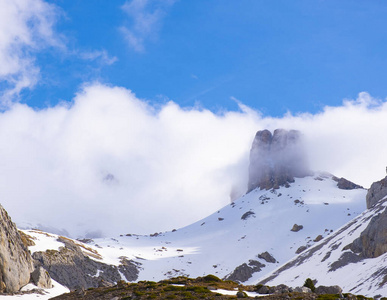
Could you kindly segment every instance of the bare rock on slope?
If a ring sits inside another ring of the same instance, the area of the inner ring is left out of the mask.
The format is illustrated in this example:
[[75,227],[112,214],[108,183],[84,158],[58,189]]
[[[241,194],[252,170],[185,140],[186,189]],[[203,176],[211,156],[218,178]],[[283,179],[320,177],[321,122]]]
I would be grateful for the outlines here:
[[387,211],[385,208],[382,212],[372,217],[372,218],[365,230],[360,234],[360,237],[354,240],[350,247],[351,250],[356,253],[361,253],[362,256],[366,258],[374,258],[379,256],[387,252]]
[[33,261],[27,247],[23,243],[18,230],[15,225],[11,220],[5,209],[0,204],[0,292],[5,293],[10,293],[18,291],[23,286],[29,283],[30,279],[30,275],[33,270]]
[[352,182],[342,177],[343,178],[338,178],[334,176],[333,175],[332,179],[337,182],[337,185],[339,189],[349,190],[358,189],[362,189],[363,187]]
[[380,200],[387,196],[387,177],[377,182],[374,182],[369,189],[366,197],[367,209],[371,208],[372,206]]
[[239,282],[244,282],[251,278],[254,273],[259,272],[260,272],[265,265],[255,260],[249,260],[248,264],[244,263],[241,265],[235,268],[235,269],[232,273],[225,277],[225,279],[234,281]]
[[257,131],[250,153],[248,192],[258,187],[261,189],[279,188],[279,186],[285,186],[289,183],[294,182],[294,177],[304,177],[310,174],[304,149],[302,144],[300,132],[295,130],[288,131],[283,129],[276,129],[273,134],[268,130]]
[[36,252],[32,255],[40,264],[44,268],[45,268],[53,279],[73,290],[77,288],[87,288],[112,285],[122,279],[120,274],[123,274],[128,281],[133,281],[137,279],[139,273],[137,264],[123,257],[121,259],[121,265],[117,266],[105,264],[92,259],[84,254],[79,246],[69,239],[59,238],[58,240],[66,245],[57,251],[53,250],[48,250],[44,252]]

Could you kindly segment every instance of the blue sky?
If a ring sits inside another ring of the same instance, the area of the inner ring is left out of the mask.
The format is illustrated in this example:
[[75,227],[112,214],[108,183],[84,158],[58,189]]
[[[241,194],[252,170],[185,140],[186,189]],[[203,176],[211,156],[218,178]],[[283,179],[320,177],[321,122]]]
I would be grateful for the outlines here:
[[[138,97],[154,103],[165,103],[169,98],[185,108],[198,105],[213,111],[238,110],[234,98],[266,115],[280,116],[289,111],[294,112],[320,112],[325,105],[341,105],[343,98],[355,98],[359,92],[366,91],[375,97],[385,98],[387,94],[386,76],[387,64],[387,33],[387,3],[382,1],[221,1],[217,0],[201,1],[133,1],[108,1],[57,0],[48,2],[58,7],[55,25],[55,34],[60,37],[65,48],[47,47],[36,54],[36,64],[40,69],[40,80],[33,89],[25,89],[22,94],[21,101],[35,107],[54,105],[60,100],[70,101],[83,83],[97,80],[104,83],[125,87],[133,91]],[[85,54],[103,52],[109,62],[104,61],[101,55],[95,59],[85,59]],[[129,33],[137,39],[137,45],[129,42]]]

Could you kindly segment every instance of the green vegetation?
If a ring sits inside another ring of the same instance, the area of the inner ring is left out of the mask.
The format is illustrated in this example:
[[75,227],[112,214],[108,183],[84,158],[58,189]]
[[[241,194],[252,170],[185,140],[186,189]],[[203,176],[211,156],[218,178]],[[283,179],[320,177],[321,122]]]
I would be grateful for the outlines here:
[[319,295],[317,298],[317,300],[335,300],[340,298],[340,295],[336,294],[322,294],[324,295]]
[[302,286],[310,288],[313,293],[315,291],[315,287],[313,281],[309,278],[308,277],[305,281],[304,285]]
[[[87,300],[92,300],[97,299],[101,300],[120,299],[155,299],[159,300],[164,299],[172,299],[181,300],[186,299],[193,300],[197,299],[220,300],[224,300],[242,298],[249,298],[245,292],[250,292],[259,290],[264,285],[246,286],[227,280],[222,280],[213,275],[202,276],[195,279],[186,277],[178,277],[158,282],[150,281],[141,281],[137,283],[128,283],[124,281],[119,281],[116,286],[95,288],[82,291],[82,299]],[[264,296],[264,300],[276,300],[280,299],[297,300],[337,300],[341,295],[331,294],[317,295],[313,293],[285,292],[279,299],[279,294],[271,293]],[[79,291],[74,291],[70,293],[61,295],[52,299],[59,300],[66,300],[79,299]],[[343,294],[343,299],[360,300],[367,300],[372,298],[367,298],[361,295],[357,296],[350,294]],[[234,295],[223,295],[216,290],[223,289],[235,292]],[[314,290],[314,285],[312,280],[308,278],[304,285]],[[272,291],[274,287],[265,286]]]
[[221,282],[222,280],[214,275],[210,274],[202,278],[204,280],[202,281],[209,282]]

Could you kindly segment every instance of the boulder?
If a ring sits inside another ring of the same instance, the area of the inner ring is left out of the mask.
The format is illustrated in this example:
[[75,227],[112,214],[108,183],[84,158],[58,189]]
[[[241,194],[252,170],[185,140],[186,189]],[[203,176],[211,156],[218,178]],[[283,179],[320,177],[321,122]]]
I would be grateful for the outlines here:
[[266,251],[258,255],[258,258],[262,259],[269,263],[276,263],[276,259],[269,253]]
[[29,283],[31,272],[34,270],[33,261],[27,247],[22,240],[19,232],[4,208],[0,204],[0,293],[11,293],[19,291],[20,288]]
[[265,189],[267,190],[272,188],[276,189],[282,186],[287,186],[294,181],[294,177],[304,177],[311,174],[309,170],[304,149],[303,150],[301,135],[299,131],[293,130],[288,131],[283,129],[276,129],[273,134],[268,130],[263,130],[257,132],[251,148],[250,155],[248,190],[249,192],[256,188]]
[[37,286],[41,288],[52,288],[52,283],[51,278],[49,274],[43,267],[39,266],[31,273],[31,279],[33,283]]
[[367,193],[366,198],[367,209],[371,208],[374,205],[380,200],[387,196],[387,175],[385,178],[377,182],[374,182],[371,186]]
[[248,298],[248,296],[245,292],[241,291],[238,291],[236,295],[237,298]]
[[291,230],[291,231],[296,232],[297,232],[303,229],[303,225],[294,224]]
[[333,286],[320,286],[316,287],[315,292],[315,293],[320,295],[323,294],[340,294],[342,293],[342,289],[339,286],[335,285]]
[[294,253],[299,254],[308,248],[306,247],[308,246],[300,246],[296,251],[296,252]]
[[293,289],[284,284],[279,284],[281,285],[278,285],[274,287],[272,288],[274,288],[274,292],[272,293],[277,294],[281,294],[288,293],[293,291]]
[[257,291],[259,294],[268,294],[269,292],[269,287],[264,285],[260,287]]
[[310,288],[303,286],[302,287],[298,287],[294,288],[294,292],[301,293],[310,293],[312,292]]

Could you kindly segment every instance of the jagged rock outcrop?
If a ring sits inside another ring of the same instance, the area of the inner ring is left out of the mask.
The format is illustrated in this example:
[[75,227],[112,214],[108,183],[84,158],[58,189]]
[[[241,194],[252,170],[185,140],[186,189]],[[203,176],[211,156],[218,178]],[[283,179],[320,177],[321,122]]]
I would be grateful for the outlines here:
[[342,177],[340,178],[338,178],[334,176],[333,175],[332,179],[337,182],[337,185],[339,189],[350,190],[355,189],[359,189],[363,188],[363,187],[352,182]]
[[310,174],[305,153],[301,141],[301,135],[299,131],[293,130],[288,131],[283,129],[276,129],[273,134],[268,130],[257,131],[250,153],[248,192],[258,187],[267,190],[273,188],[275,189],[293,182],[295,177],[304,177]]
[[265,267],[265,265],[255,260],[249,260],[248,264],[244,263],[241,265],[235,268],[235,270],[229,275],[225,277],[225,279],[230,280],[237,282],[244,282],[251,278],[254,273],[259,272],[260,272],[263,267]]
[[79,288],[87,288],[113,285],[121,279],[122,273],[128,281],[133,281],[137,279],[139,273],[137,264],[123,257],[121,259],[121,265],[117,266],[105,264],[92,259],[83,253],[79,246],[69,239],[59,238],[58,240],[66,245],[58,250],[48,250],[44,252],[35,252],[33,256],[40,264],[50,274],[51,278],[73,290]]
[[371,208],[373,205],[386,196],[387,196],[387,177],[377,182],[374,182],[369,189],[366,197],[367,209]]
[[32,258],[26,246],[25,246],[15,225],[4,208],[0,204],[0,293],[10,293],[18,291],[20,288],[29,283],[30,279],[30,273],[34,270]]
[[258,255],[258,258],[262,259],[269,263],[274,263],[278,262],[276,260],[269,252],[266,251]]

